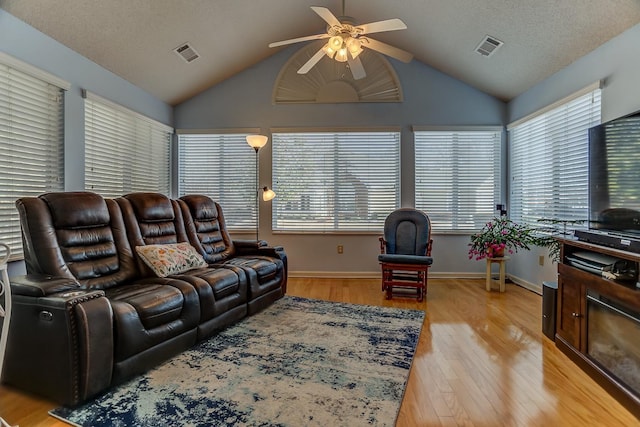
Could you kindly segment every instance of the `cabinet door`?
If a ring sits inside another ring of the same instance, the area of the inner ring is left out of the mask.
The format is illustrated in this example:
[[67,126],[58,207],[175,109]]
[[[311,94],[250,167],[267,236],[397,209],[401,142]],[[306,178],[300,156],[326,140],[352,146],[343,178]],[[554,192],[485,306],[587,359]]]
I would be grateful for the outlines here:
[[557,334],[576,349],[580,349],[580,335],[581,319],[582,315],[581,310],[581,284],[565,279],[562,275],[559,277],[558,292],[557,330]]

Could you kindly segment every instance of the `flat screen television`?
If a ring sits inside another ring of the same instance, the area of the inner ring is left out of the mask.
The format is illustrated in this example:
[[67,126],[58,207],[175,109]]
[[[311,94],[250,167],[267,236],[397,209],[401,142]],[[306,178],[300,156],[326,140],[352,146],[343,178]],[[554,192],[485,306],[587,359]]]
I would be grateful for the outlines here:
[[589,130],[589,229],[621,235],[636,239],[640,239],[640,110],[638,112],[610,121],[594,127]]

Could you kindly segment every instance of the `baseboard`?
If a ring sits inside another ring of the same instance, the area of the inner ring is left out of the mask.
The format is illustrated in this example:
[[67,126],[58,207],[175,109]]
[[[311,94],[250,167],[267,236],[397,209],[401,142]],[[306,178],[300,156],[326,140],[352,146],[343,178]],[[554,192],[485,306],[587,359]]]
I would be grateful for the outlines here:
[[542,295],[542,287],[541,285],[529,282],[521,278],[511,275],[508,274],[507,277],[514,283],[524,288],[536,293],[540,295]]
[[[358,272],[348,271],[291,271],[287,274],[292,278],[348,278],[377,279],[381,279],[381,271],[362,271]],[[437,279],[441,278],[446,279],[481,279],[485,277],[485,273],[471,273],[467,272],[463,273],[459,272],[432,272],[430,271],[428,275],[429,278]]]
[[478,273],[470,272],[429,272],[429,278],[455,279],[485,279],[485,272]]
[[[324,278],[347,279],[372,279],[381,280],[381,273],[378,271],[373,272],[369,271],[360,271],[356,272],[350,271],[289,271],[289,277],[294,278]],[[429,272],[429,279],[485,279],[485,273],[457,272]],[[542,288],[539,284],[532,283],[518,277],[511,275],[507,275],[508,279],[515,284],[538,294],[542,296]]]
[[374,272],[369,272],[335,271],[289,271],[288,276],[292,278],[352,278],[356,279],[360,278],[365,279],[381,279],[381,272],[378,271]]

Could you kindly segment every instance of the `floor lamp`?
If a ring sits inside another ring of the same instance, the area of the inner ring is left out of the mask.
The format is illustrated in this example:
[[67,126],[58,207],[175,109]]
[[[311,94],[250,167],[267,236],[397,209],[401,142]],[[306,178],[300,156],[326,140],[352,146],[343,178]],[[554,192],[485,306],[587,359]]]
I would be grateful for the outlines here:
[[[255,170],[256,206],[256,241],[259,242],[259,197],[260,193],[259,178],[259,150],[266,145],[269,137],[262,135],[247,135],[246,138],[247,143],[255,150]],[[265,186],[262,188],[263,194],[263,201],[271,201],[276,195],[274,191]]]

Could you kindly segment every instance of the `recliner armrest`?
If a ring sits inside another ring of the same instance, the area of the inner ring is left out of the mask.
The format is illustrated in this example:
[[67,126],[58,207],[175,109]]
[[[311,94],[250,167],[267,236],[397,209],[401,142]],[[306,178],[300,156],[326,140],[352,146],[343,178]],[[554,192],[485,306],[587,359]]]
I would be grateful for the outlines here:
[[10,279],[12,294],[15,295],[37,297],[43,297],[59,293],[79,290],[81,286],[75,279],[39,274],[26,274],[28,275],[15,276]]
[[282,295],[286,294],[288,274],[288,261],[286,252],[282,246],[268,246],[267,242],[263,240],[256,241],[254,240],[234,240],[233,242],[236,248],[237,256],[264,256],[276,258],[282,261],[284,270],[283,275],[283,280],[281,285]]
[[250,240],[240,239],[238,240],[233,240],[233,244],[236,248],[239,254],[252,254],[256,252],[260,248],[269,246],[265,240]]
[[114,346],[112,308],[103,291],[68,290],[44,296],[13,295],[13,309],[5,362],[6,366],[3,379],[6,383],[65,405],[75,405],[107,389],[112,381]]

